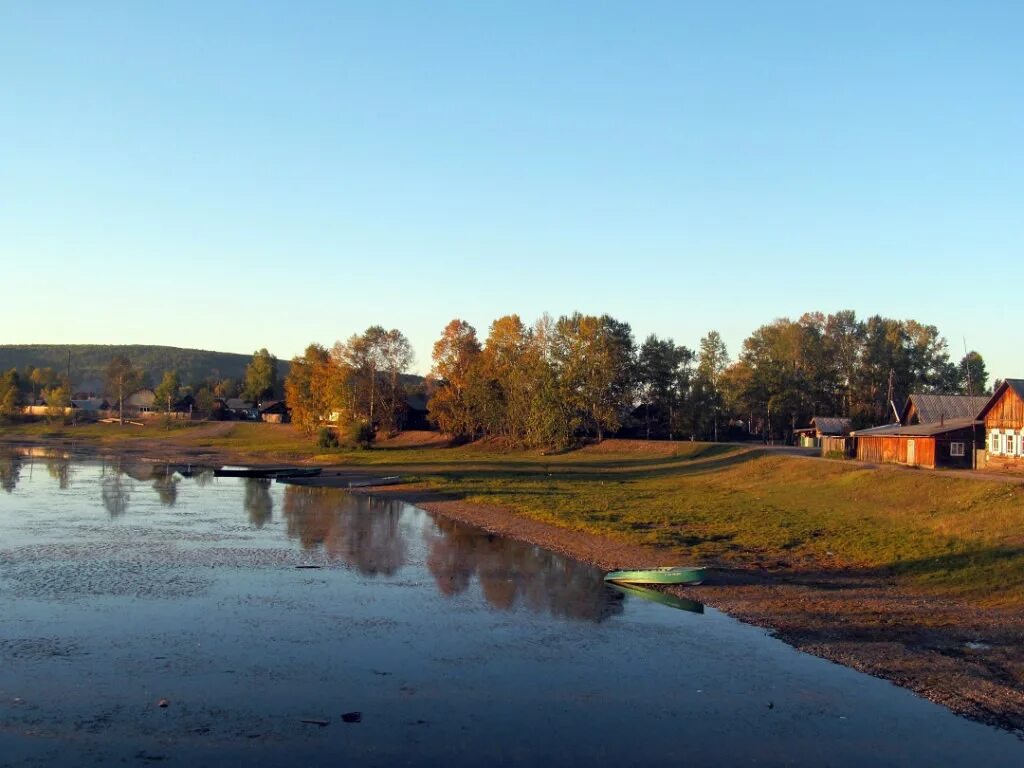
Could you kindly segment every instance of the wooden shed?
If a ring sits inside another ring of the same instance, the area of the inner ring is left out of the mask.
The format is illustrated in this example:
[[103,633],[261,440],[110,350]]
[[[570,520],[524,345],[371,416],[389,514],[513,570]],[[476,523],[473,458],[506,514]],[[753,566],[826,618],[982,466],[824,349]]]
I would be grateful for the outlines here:
[[1006,379],[995,391],[979,415],[984,425],[987,437],[984,466],[985,469],[1024,470],[1024,384],[1024,379]]
[[977,421],[973,418],[948,420],[940,423],[911,425],[894,424],[852,432],[856,447],[856,459],[867,462],[900,464],[934,469],[938,467],[972,468],[976,436],[980,432]]
[[844,445],[851,429],[851,422],[849,418],[841,417],[830,417],[816,416],[811,419],[810,427],[794,430],[794,436],[797,440],[799,445],[810,448],[819,447],[825,448],[826,438],[839,438],[829,441],[831,450],[834,450],[836,445]]

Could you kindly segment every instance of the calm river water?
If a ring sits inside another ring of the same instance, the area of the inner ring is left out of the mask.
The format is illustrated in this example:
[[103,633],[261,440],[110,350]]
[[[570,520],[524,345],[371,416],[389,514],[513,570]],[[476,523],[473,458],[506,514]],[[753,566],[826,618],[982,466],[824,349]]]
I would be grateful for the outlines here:
[[605,586],[601,571],[558,555],[432,516],[409,505],[327,490],[198,475],[186,477],[166,467],[0,456],[0,765],[76,766],[117,762],[133,765],[535,765],[867,765],[1024,764],[1024,745],[1010,734],[967,721],[900,688],[794,650],[766,633],[709,609],[701,613],[650,602]]

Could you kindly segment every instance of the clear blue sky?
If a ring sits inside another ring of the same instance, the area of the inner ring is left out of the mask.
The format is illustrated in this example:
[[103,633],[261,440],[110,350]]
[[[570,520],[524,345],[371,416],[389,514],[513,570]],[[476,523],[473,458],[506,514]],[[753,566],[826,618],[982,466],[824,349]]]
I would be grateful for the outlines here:
[[607,312],[631,323],[638,339],[653,331],[694,347],[708,328],[720,329],[734,355],[750,330],[777,317],[846,308],[936,323],[959,359],[964,338],[984,355],[994,376],[1024,376],[1019,346],[1024,268],[1024,3],[870,3],[377,2],[201,3],[6,2],[0,5],[0,254],[3,278],[0,343],[153,343],[247,352],[263,346],[287,358],[314,340],[328,345],[374,323],[402,329],[414,343],[420,372],[429,368],[430,345],[450,318],[463,317],[485,337],[490,321],[504,313]]

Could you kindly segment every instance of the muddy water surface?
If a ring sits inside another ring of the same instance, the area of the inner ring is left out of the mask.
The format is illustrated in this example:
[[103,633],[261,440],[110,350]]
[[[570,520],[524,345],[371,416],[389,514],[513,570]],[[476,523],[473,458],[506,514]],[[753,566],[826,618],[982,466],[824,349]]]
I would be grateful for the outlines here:
[[600,571],[549,552],[435,517],[403,503],[244,479],[218,479],[182,468],[0,456],[0,765],[332,765],[531,765],[543,761],[559,765],[818,765],[1023,764],[1024,745],[1013,736],[960,718],[893,685],[809,656],[711,609],[701,613],[625,595],[603,584]]

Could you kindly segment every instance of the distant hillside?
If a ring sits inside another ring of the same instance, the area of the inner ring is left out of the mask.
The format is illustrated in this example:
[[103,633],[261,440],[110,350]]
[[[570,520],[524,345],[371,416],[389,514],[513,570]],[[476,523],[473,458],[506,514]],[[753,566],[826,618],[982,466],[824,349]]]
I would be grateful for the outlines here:
[[[70,351],[71,380],[75,385],[95,389],[104,379],[107,366],[114,355],[121,354],[126,356],[149,376],[150,382],[158,382],[164,371],[176,369],[184,383],[198,382],[209,378],[222,379],[226,378],[243,379],[247,364],[251,361],[251,355],[152,345],[0,345],[0,371],[16,368],[21,370],[30,365],[37,367],[50,367],[63,372],[68,367],[68,356]],[[287,360],[279,362],[279,371],[282,378],[287,374],[288,364]]]

